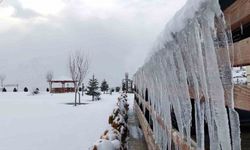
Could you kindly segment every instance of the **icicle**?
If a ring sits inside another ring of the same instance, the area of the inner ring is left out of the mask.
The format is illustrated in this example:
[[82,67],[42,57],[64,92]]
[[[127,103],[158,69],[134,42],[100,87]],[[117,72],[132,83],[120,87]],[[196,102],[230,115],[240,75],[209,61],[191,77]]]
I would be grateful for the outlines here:
[[242,23],[241,23],[240,27],[241,31],[241,35],[245,34],[244,33],[244,31]]
[[[240,150],[240,141],[239,118],[237,113],[234,109],[231,64],[229,56],[229,49],[231,49],[232,39],[226,27],[225,21],[217,0],[189,0],[184,8],[176,14],[175,18],[169,23],[160,38],[158,46],[156,46],[152,55],[143,66],[136,73],[134,77],[136,86],[139,90],[139,94],[143,95],[147,88],[153,112],[152,116],[154,129],[154,136],[161,149],[171,149],[172,141],[172,118],[171,114],[175,115],[179,132],[182,139],[185,139],[187,144],[191,147],[191,120],[195,119],[197,149],[205,150],[205,123],[207,123],[209,133],[210,149],[215,150],[219,149],[226,150]],[[192,111],[191,98],[195,99],[195,118],[192,118]],[[157,115],[163,119],[164,127],[157,121]],[[181,145],[175,145],[175,149],[181,149]],[[226,104],[229,108],[227,114]]]

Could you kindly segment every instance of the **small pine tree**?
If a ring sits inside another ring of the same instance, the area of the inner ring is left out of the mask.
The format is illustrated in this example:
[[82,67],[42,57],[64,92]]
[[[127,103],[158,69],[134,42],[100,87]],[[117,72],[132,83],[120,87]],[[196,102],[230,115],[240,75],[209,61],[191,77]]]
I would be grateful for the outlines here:
[[92,100],[93,102],[96,96],[97,98],[100,94],[101,93],[97,90],[99,89],[98,84],[99,84],[98,81],[94,76],[93,74],[93,78],[89,80],[89,83],[87,84],[89,84],[87,88],[87,93],[85,94],[92,96]]
[[26,86],[24,89],[24,92],[28,92],[28,88]]
[[17,89],[15,88],[14,87],[13,92],[17,92]]
[[108,92],[109,86],[110,85],[108,85],[106,80],[104,79],[101,84],[101,91],[104,92],[104,95],[107,90]]
[[4,88],[3,87],[2,92],[7,92],[7,90],[8,89]]
[[126,86],[124,82],[122,85],[122,91],[126,91]]

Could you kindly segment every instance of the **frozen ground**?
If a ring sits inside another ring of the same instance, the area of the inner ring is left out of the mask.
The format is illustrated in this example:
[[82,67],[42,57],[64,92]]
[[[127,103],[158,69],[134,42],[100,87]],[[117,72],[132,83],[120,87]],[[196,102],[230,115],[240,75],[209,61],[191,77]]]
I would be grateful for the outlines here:
[[234,84],[247,84],[247,78],[246,67],[234,67],[232,71],[233,75],[233,80]]
[[120,95],[115,92],[112,96],[108,95],[102,95],[102,100],[94,102],[90,101],[91,97],[84,96],[83,102],[88,103],[88,104],[75,107],[71,105],[66,105],[65,103],[73,102],[73,94],[53,94],[53,95],[45,93],[34,96],[30,96],[26,93],[14,93],[0,93],[0,150],[12,150],[16,149],[21,150],[87,150],[100,136],[109,126],[107,120],[113,109],[117,100],[115,99]]

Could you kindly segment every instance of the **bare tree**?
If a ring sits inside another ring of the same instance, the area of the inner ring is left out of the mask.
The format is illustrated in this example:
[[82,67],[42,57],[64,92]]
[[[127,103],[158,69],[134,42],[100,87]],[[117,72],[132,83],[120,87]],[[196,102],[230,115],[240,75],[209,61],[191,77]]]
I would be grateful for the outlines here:
[[0,74],[0,80],[2,89],[4,85],[4,80],[6,79],[6,75],[4,74]]
[[46,79],[49,84],[49,87],[51,93],[52,86],[52,82],[51,82],[54,76],[54,73],[52,71],[48,71],[46,75]]
[[77,103],[77,94],[78,92],[78,96],[79,104],[81,104],[79,88],[81,85],[88,72],[89,68],[89,56],[84,53],[80,51],[77,51],[73,53],[69,56],[69,69],[71,77],[74,82],[75,94],[75,107]]

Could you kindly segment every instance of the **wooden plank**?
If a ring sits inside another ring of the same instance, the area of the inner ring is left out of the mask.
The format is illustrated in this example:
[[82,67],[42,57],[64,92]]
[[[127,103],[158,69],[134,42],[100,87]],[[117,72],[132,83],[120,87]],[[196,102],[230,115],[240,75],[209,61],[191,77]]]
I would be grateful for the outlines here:
[[231,48],[230,51],[231,49],[230,53],[231,61],[234,67],[241,66],[245,66],[250,65],[250,37],[248,38],[247,38],[238,42],[234,43],[234,48],[233,53]]
[[247,79],[247,83],[250,87],[250,66],[248,66],[246,67]]
[[[182,137],[178,131],[174,129],[171,129],[171,131],[169,131],[168,131],[164,122],[159,114],[155,111],[154,110],[149,104],[149,103],[144,100],[138,93],[135,93],[135,94],[139,99],[139,101],[143,103],[144,107],[146,107],[150,112],[150,114],[155,116],[158,123],[161,127],[166,133],[167,134],[170,132],[171,132],[172,140],[172,141],[174,145],[178,145],[180,147],[184,150],[194,150],[196,146],[196,143],[192,140],[191,139],[191,144],[192,146],[190,147],[184,137],[183,139]],[[153,132],[150,127],[140,109],[136,102],[134,102],[138,112],[137,112],[139,115],[138,117],[142,127],[145,136],[149,136],[153,135]],[[156,144],[155,146],[154,144],[151,140],[153,139],[151,138],[145,141],[149,141],[149,145],[148,146],[152,148],[150,149],[155,149]],[[140,116],[140,119],[139,117]]]
[[231,27],[232,30],[236,30],[235,29],[240,27],[240,26],[250,22],[250,0],[238,0],[234,3],[224,11],[225,18],[228,23],[230,23]]
[[[250,86],[240,85],[235,85],[234,89],[235,107],[239,109],[244,110],[250,111]],[[150,126],[146,120],[143,113],[135,101],[135,106],[138,117],[148,145],[149,149],[156,150],[160,149],[159,148],[157,144],[154,141],[153,131],[151,130]],[[192,140],[191,139],[192,147],[190,147],[187,143],[187,142],[184,137],[183,139],[179,132],[173,129],[171,129],[171,131],[172,141],[174,145],[178,145],[180,148],[181,146],[183,150],[191,150],[195,149],[196,145],[196,143]],[[137,93],[134,94],[139,98],[139,102],[143,104],[143,106],[149,110],[150,111],[150,115],[154,115],[155,116],[158,123],[161,127],[166,133],[167,134],[169,133],[164,122],[159,114],[151,107],[149,102],[147,102]]]
[[[234,88],[234,107],[242,110],[250,111],[250,86],[242,85],[235,85]],[[195,99],[194,96],[194,91],[192,87],[189,87],[190,94],[190,98]],[[204,100],[202,96],[201,99],[202,102]]]
[[242,85],[235,85],[234,90],[235,108],[239,108],[238,109],[250,111],[250,86]]
[[151,150],[159,150],[159,146],[155,143],[155,138],[154,140],[153,132],[150,127],[145,118],[142,111],[141,112],[140,108],[136,102],[134,102],[134,108],[135,110],[139,121],[144,135],[147,145],[148,149]]

